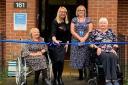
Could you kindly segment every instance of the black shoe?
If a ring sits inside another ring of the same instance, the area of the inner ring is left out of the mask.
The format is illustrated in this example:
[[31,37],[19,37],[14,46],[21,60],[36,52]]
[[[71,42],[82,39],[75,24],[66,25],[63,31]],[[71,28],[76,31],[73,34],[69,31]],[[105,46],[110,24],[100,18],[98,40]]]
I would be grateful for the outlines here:
[[58,80],[56,79],[53,80],[53,85],[59,85],[58,82]]
[[44,79],[46,85],[52,85],[50,80],[48,79]]
[[61,77],[59,80],[58,78],[58,84],[60,85],[64,85],[64,83]]

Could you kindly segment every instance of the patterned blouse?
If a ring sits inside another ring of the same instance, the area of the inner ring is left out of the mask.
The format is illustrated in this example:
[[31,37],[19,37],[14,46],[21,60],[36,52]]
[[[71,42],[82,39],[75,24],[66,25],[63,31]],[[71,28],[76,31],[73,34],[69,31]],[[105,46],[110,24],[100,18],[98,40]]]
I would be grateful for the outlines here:
[[[75,25],[75,30],[78,35],[82,37],[85,36],[85,35],[88,31],[88,26],[91,22],[91,19],[89,17],[85,17],[84,21],[83,22],[79,22],[77,18],[78,17],[74,17],[72,20],[72,23],[76,24]],[[72,35],[72,41],[77,41],[79,40],[75,39]]]
[[[30,56],[30,53],[33,52],[41,51],[43,49],[47,50],[47,46],[42,44],[26,44],[23,49],[22,56],[23,57],[25,57],[27,64],[32,67],[32,69],[36,71],[39,70],[47,68],[46,59],[45,55],[44,54],[37,56]],[[41,37],[39,42],[43,42],[44,41],[43,38],[42,39]],[[31,41],[33,41],[32,39]]]
[[[104,33],[100,31],[97,29],[96,29],[92,31],[90,35],[89,41],[92,42],[116,42],[117,41],[116,36],[112,31],[113,30],[109,29],[105,32]],[[107,52],[111,52],[112,48],[113,48],[113,44],[97,44],[98,47],[102,49],[102,51]]]

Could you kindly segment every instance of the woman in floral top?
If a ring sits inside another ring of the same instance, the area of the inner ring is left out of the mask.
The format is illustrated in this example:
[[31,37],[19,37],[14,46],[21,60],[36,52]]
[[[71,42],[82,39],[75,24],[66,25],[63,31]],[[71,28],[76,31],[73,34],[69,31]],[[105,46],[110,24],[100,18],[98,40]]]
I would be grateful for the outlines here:
[[[91,45],[91,47],[97,48],[97,54],[99,57],[103,65],[103,67],[105,74],[106,85],[112,85],[113,82],[113,85],[119,85],[118,81],[117,81],[116,66],[118,58],[116,51],[115,52],[114,48],[119,46],[111,44],[98,44],[96,45]],[[108,21],[106,17],[102,17],[101,19],[100,17],[99,24],[99,28],[92,31],[91,36],[90,34],[90,39],[88,39],[92,42],[115,42],[116,40],[116,36],[112,31],[112,29],[109,29],[108,26]],[[111,81],[112,79],[112,83]]]
[[[47,46],[42,44],[26,44],[23,49],[22,56],[23,57],[25,58],[27,63],[35,72],[35,76],[34,85],[38,85],[38,81],[41,70],[42,71],[42,75],[44,82],[45,80],[46,85],[51,85],[51,84],[48,79],[47,74],[47,69],[46,58],[44,54],[47,50]],[[39,29],[37,28],[33,28],[30,30],[31,40],[29,41],[38,42],[43,42],[44,40],[44,39],[40,37]]]
[[[72,36],[71,42],[74,43],[80,43],[87,42],[89,34],[89,33],[93,27],[93,25],[91,21],[90,17],[86,17],[86,7],[85,9],[84,5],[79,5],[76,9],[76,17],[73,18],[71,22],[70,28]],[[70,58],[71,62],[71,67],[75,68],[73,69],[78,69],[79,73],[79,78],[77,79],[82,80],[83,80],[84,76],[85,76],[84,73],[86,69],[87,71],[89,64],[89,54],[88,45],[78,45],[80,46],[71,45],[71,54]]]

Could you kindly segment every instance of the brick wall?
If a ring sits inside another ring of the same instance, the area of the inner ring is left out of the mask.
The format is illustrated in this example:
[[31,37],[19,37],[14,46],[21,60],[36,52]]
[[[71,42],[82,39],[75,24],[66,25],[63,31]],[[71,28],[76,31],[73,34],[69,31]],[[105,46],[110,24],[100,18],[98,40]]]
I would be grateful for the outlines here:
[[[30,28],[35,27],[36,25],[36,0],[6,0],[6,39],[11,39],[12,41],[12,39],[16,40],[25,39],[29,37],[29,32]],[[27,30],[25,31],[14,31],[13,20],[13,13],[27,13]],[[6,43],[6,48],[5,61],[12,60],[16,58],[20,53],[20,48],[21,44],[11,43]],[[22,1],[27,2],[27,8],[14,8],[14,1]]]
[[[126,0],[119,0],[118,3],[118,20],[117,24],[118,28],[118,34],[124,35],[125,36],[125,40],[123,40],[128,42],[128,1]],[[128,80],[128,73],[127,75],[128,69],[128,44],[126,45],[124,45],[124,47],[125,51],[121,53],[126,54],[123,56],[122,57],[121,61],[122,59],[122,64],[126,66],[123,66],[125,70],[124,69],[125,73],[124,71],[125,75],[125,79],[126,77]]]
[[[128,42],[128,1],[126,0],[120,0],[122,1],[119,0],[118,5],[118,24],[117,22],[118,28],[118,33],[124,35],[125,36],[125,40],[123,40]],[[126,47],[125,55],[124,59],[127,60],[127,64],[128,62],[128,56],[127,58],[128,54],[128,44]]]
[[109,27],[112,27],[115,32],[117,32],[117,8],[118,0],[88,0],[88,15],[94,20],[94,24],[95,26],[93,27],[97,27],[98,19],[101,17],[107,17],[109,21]]
[[119,0],[118,5],[118,32],[121,34],[123,34],[128,36],[128,0]]

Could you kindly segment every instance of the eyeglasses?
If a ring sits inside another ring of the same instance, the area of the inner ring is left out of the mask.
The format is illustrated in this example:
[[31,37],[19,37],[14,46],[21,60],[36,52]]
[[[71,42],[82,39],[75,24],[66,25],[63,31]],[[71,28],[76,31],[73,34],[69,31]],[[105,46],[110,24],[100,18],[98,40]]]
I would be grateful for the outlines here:
[[80,11],[86,11],[84,10],[77,10]]
[[59,11],[62,13],[68,13],[65,11]]

